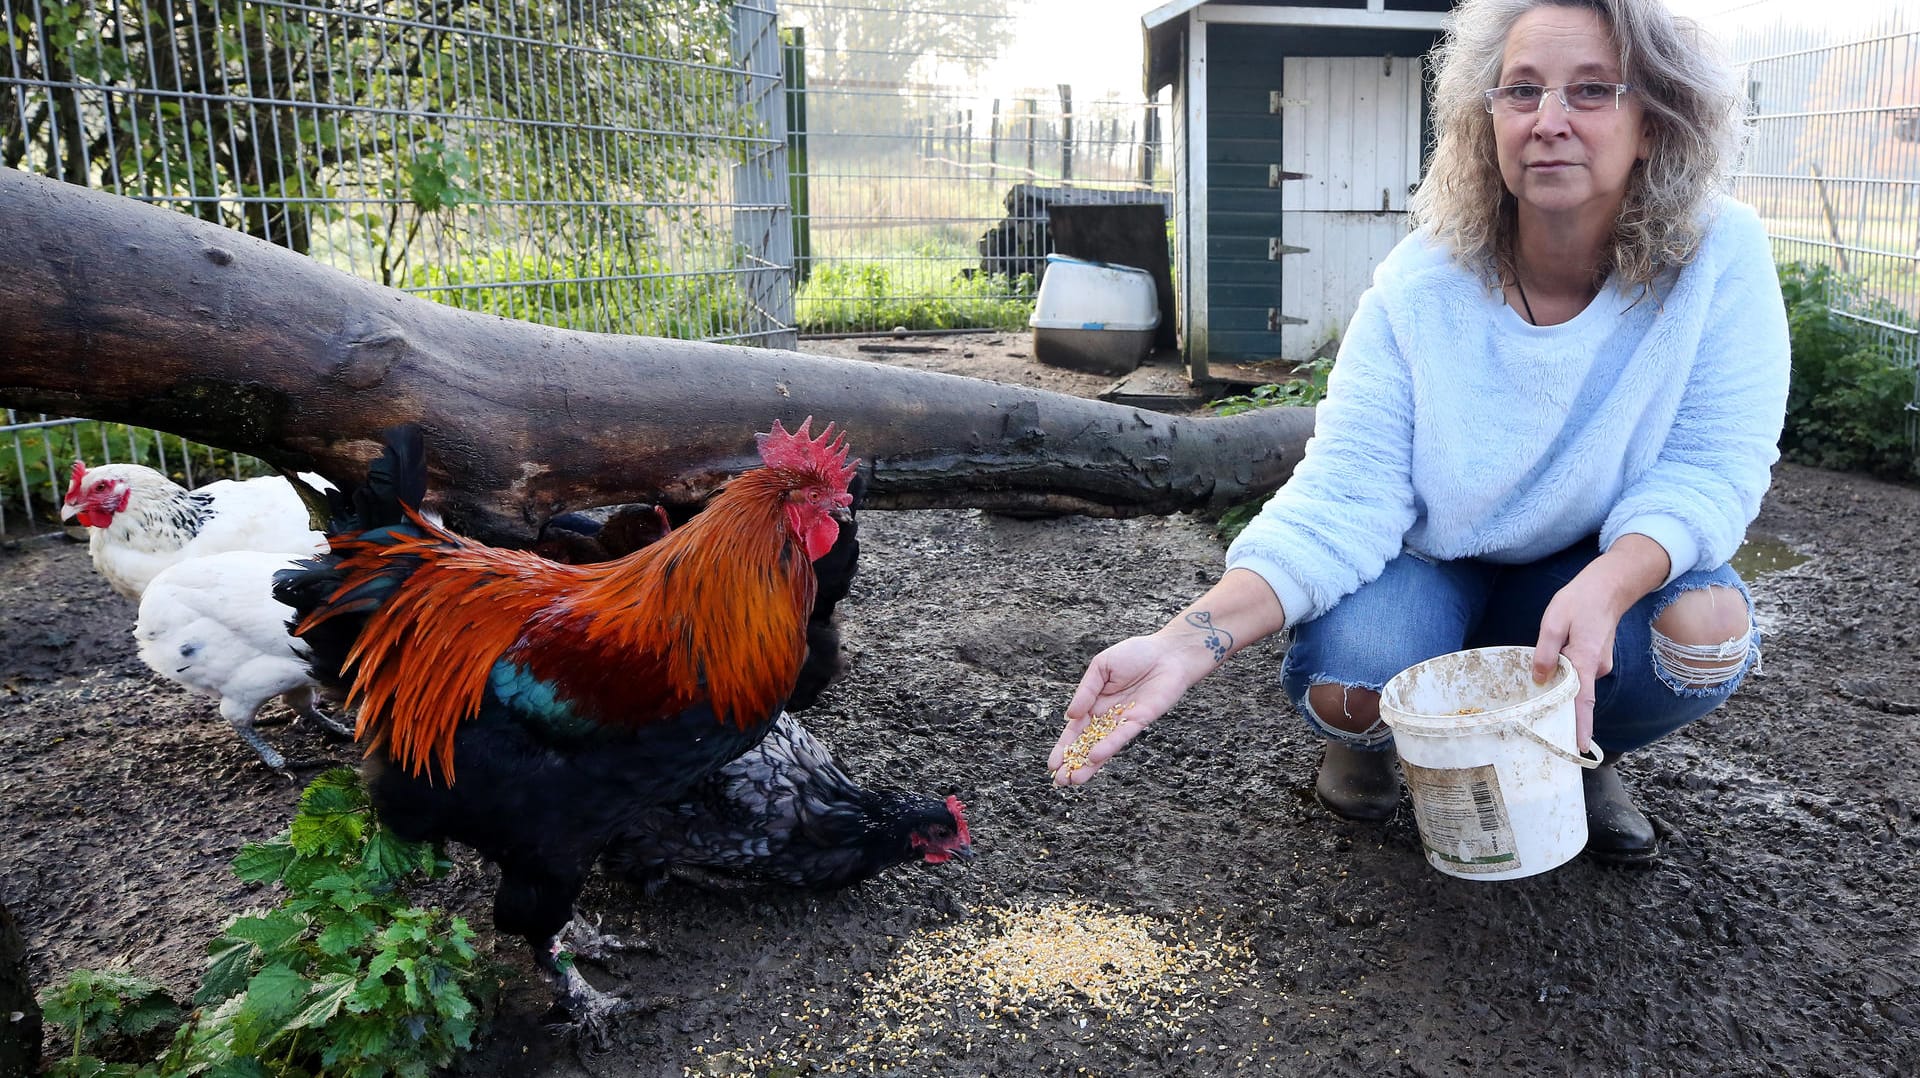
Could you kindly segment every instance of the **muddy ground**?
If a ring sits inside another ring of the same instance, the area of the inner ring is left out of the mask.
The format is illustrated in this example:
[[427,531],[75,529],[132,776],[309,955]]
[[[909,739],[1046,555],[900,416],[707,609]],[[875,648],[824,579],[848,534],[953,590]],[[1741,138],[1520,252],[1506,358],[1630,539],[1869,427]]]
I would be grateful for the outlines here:
[[[847,1067],[910,1076],[1254,1073],[1360,1075],[1832,1075],[1920,1073],[1920,753],[1913,735],[1920,696],[1920,489],[1783,465],[1755,530],[1810,559],[1756,580],[1766,664],[1725,709],[1628,762],[1628,778],[1665,835],[1665,862],[1650,870],[1608,870],[1580,859],[1541,877],[1502,883],[1456,881],[1426,866],[1408,808],[1379,826],[1340,822],[1310,796],[1316,750],[1276,691],[1277,643],[1238,656],[1086,789],[1064,793],[1050,785],[1043,761],[1084,660],[1118,636],[1152,629],[1217,576],[1222,546],[1202,519],[1020,521],[965,511],[862,515],[863,563],[845,614],[849,674],[807,718],[859,776],[963,796],[980,856],[970,864],[909,867],[843,894],[716,896],[675,886],[651,897],[602,881],[585,898],[606,926],[654,945],[588,974],[645,1002],[597,1053],[539,1030],[540,990],[511,942],[495,949],[522,974],[485,1047],[459,1069],[481,1075],[793,1074]],[[205,705],[147,673],[127,639],[134,610],[91,572],[83,545],[41,540],[0,549],[0,898],[21,920],[41,984],[73,967],[123,961],[186,995],[197,982],[206,942],[230,914],[262,901],[226,868],[238,846],[283,828],[299,789],[261,766]],[[994,944],[1044,934],[1084,952],[1046,912],[1078,900],[1072,919],[1116,948],[1082,975],[1125,982],[1104,1007],[1055,989],[1023,1003],[1003,995],[1009,958]],[[812,347],[1094,394],[1107,380],[1032,366],[1018,336],[916,339],[944,351],[882,355],[842,340]],[[437,896],[486,924],[487,869],[466,858]],[[291,755],[349,758],[307,730],[269,731]]]

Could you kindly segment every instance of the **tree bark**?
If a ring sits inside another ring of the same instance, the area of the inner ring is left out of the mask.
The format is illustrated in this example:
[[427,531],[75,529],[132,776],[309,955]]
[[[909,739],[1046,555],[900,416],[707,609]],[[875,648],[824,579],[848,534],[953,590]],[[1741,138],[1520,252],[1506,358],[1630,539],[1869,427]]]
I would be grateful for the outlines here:
[[1007,511],[1125,516],[1227,506],[1277,488],[1289,475],[1313,426],[1311,409],[1265,409],[1232,417],[1188,418],[973,379],[793,352],[568,331],[455,310],[363,281],[253,238],[167,210],[12,170],[0,170],[0,405],[139,424],[338,480],[358,480],[384,427],[417,421],[426,433],[434,505],[454,527],[488,542],[521,544],[556,512],[634,500],[691,508],[729,475],[757,464],[752,433],[810,416],[839,423],[871,470],[866,507],[884,509],[973,507]]

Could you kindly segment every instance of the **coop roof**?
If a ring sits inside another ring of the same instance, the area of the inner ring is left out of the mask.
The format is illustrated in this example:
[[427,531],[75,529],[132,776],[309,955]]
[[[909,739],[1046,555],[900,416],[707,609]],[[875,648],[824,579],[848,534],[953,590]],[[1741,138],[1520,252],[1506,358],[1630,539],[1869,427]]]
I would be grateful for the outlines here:
[[1293,0],[1289,3],[1274,3],[1261,0],[1171,0],[1142,15],[1145,90],[1149,97],[1175,81],[1180,67],[1180,43],[1193,19],[1223,24],[1394,30],[1440,30],[1453,0]]

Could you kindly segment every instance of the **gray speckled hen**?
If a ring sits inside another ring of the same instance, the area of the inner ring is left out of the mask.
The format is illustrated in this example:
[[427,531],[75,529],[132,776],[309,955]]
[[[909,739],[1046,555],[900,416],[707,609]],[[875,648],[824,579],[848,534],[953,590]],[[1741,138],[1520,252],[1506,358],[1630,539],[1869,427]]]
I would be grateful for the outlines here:
[[659,806],[629,819],[630,826],[606,847],[603,864],[610,870],[651,886],[670,875],[709,886],[737,886],[760,883],[829,890],[858,882],[914,859],[934,864],[971,856],[970,835],[962,803],[954,795],[942,799],[892,788],[864,789],[843,770],[826,747],[789,714],[781,714],[762,741],[706,779],[675,804]]

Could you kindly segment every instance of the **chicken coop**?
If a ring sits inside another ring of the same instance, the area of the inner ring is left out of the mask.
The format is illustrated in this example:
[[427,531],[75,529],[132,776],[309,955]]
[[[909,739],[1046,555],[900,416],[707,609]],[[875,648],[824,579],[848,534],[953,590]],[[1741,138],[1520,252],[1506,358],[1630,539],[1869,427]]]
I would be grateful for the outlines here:
[[1150,96],[1171,85],[1179,321],[1182,355],[1193,381],[1209,378],[1210,364],[1309,359],[1338,339],[1376,265],[1408,230],[1407,207],[1430,141],[1424,58],[1439,38],[1450,0],[1299,0],[1285,5],[1229,0],[1175,0],[1143,15],[1145,87]]

